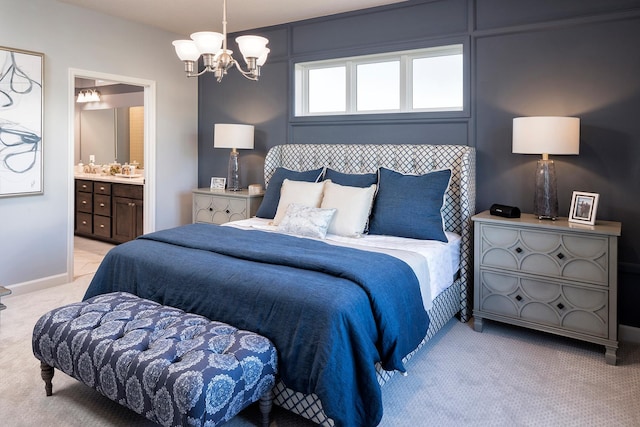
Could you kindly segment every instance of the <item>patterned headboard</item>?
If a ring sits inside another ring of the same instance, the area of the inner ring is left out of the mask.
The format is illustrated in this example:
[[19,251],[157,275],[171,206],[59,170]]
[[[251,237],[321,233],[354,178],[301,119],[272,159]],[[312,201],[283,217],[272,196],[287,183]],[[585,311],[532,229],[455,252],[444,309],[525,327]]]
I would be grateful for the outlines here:
[[423,174],[433,170],[450,168],[452,172],[451,184],[448,190],[443,214],[446,230],[461,234],[461,267],[459,280],[461,288],[460,310],[461,320],[465,322],[470,319],[472,312],[472,274],[473,270],[472,255],[472,224],[471,217],[475,212],[475,151],[473,147],[457,145],[385,145],[363,144],[358,145],[346,144],[289,144],[276,146],[270,149],[265,159],[264,178],[267,185],[276,168],[283,167],[292,170],[301,171],[327,167],[343,173],[374,173],[380,166],[404,173]]

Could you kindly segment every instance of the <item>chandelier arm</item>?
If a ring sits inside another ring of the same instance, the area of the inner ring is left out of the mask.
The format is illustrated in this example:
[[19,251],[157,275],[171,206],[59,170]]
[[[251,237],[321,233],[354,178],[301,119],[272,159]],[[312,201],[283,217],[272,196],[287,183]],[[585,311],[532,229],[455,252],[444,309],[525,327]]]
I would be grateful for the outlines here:
[[253,81],[257,81],[258,79],[258,75],[252,71],[251,70],[247,71],[243,70],[240,64],[237,60],[233,59],[233,62],[237,68],[238,71],[246,78]]

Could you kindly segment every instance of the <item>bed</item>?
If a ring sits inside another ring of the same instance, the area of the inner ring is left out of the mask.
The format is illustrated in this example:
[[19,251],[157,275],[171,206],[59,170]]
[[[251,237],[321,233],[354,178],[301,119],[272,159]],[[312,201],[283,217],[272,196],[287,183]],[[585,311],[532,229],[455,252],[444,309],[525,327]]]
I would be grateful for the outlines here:
[[[269,217],[223,226],[194,224],[154,233],[116,247],[108,253],[89,286],[85,298],[113,291],[126,291],[160,303],[174,306],[265,335],[275,343],[280,356],[280,379],[275,389],[275,403],[321,425],[376,425],[382,416],[380,387],[397,371],[404,372],[406,363],[415,352],[458,312],[462,322],[471,316],[471,218],[475,206],[475,150],[468,146],[427,145],[288,144],[274,147],[266,155],[264,174],[268,192],[282,170],[299,172],[332,170],[335,174],[361,175],[378,173],[381,181],[383,173],[431,176],[447,171],[446,195],[440,213],[446,235],[443,242],[452,242],[459,255],[449,274],[424,273],[402,256],[392,256],[387,252],[404,252],[402,243],[384,251],[362,248],[369,241],[384,238],[364,235],[349,239],[313,239],[273,232]],[[373,233],[385,229],[376,219],[385,218],[375,205],[368,225]],[[383,186],[379,186],[376,198],[382,195]],[[318,209],[318,214],[326,214],[329,209]],[[289,220],[288,212],[280,226]],[[423,299],[430,292],[436,297]],[[280,216],[276,209],[274,221]]]

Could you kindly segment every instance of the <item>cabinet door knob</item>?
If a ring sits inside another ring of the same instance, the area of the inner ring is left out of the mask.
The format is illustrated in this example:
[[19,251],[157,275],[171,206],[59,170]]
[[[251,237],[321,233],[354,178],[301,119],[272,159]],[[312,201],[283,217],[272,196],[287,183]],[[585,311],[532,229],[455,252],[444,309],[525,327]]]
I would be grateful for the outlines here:
[[518,295],[514,298],[518,301],[521,301],[523,298],[519,295]]
[[213,208],[211,207],[210,206],[209,211],[213,211]]
[[562,310],[563,309],[566,307],[561,303],[558,303],[557,305],[558,309]]
[[228,214],[230,213],[230,210],[228,209],[224,211]]

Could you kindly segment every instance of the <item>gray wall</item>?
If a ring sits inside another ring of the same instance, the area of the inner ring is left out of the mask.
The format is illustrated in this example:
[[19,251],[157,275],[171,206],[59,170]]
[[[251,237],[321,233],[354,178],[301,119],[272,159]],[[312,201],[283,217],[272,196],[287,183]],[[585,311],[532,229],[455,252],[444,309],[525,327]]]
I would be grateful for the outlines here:
[[[531,115],[570,115],[582,118],[580,156],[556,156],[560,211],[567,215],[572,190],[600,193],[598,219],[622,221],[623,233],[619,246],[620,272],[620,323],[640,327],[640,313],[635,306],[640,300],[640,255],[637,242],[640,238],[640,200],[636,183],[640,182],[640,57],[637,53],[637,42],[640,38],[640,0],[439,0],[433,1],[410,1],[396,5],[251,31],[269,37],[272,51],[259,82],[248,82],[233,70],[220,84],[210,76],[200,77],[199,92],[198,184],[207,187],[211,176],[226,176],[228,150],[212,149],[213,123],[233,122],[256,125],[256,149],[241,154],[244,184],[260,182],[264,155],[274,145],[291,142],[310,143],[409,143],[466,144],[477,147],[477,211],[488,209],[492,203],[516,205],[526,212],[532,211],[535,156],[511,154],[512,118]],[[468,111],[461,117],[422,114],[299,119],[292,117],[292,62],[413,48],[461,40],[467,45],[470,86]]]
[[44,132],[43,137],[44,195],[0,199],[0,284],[16,288],[23,284],[38,286],[67,282],[69,274],[69,247],[73,230],[68,227],[74,194],[70,191],[74,144],[70,129],[71,118],[69,107],[74,84],[70,79],[70,68],[148,80],[156,82],[156,176],[149,178],[156,180],[156,229],[191,222],[191,189],[196,185],[197,141],[197,81],[184,77],[183,66],[173,52],[171,41],[180,36],[51,0],[0,0],[0,45],[44,53]]

